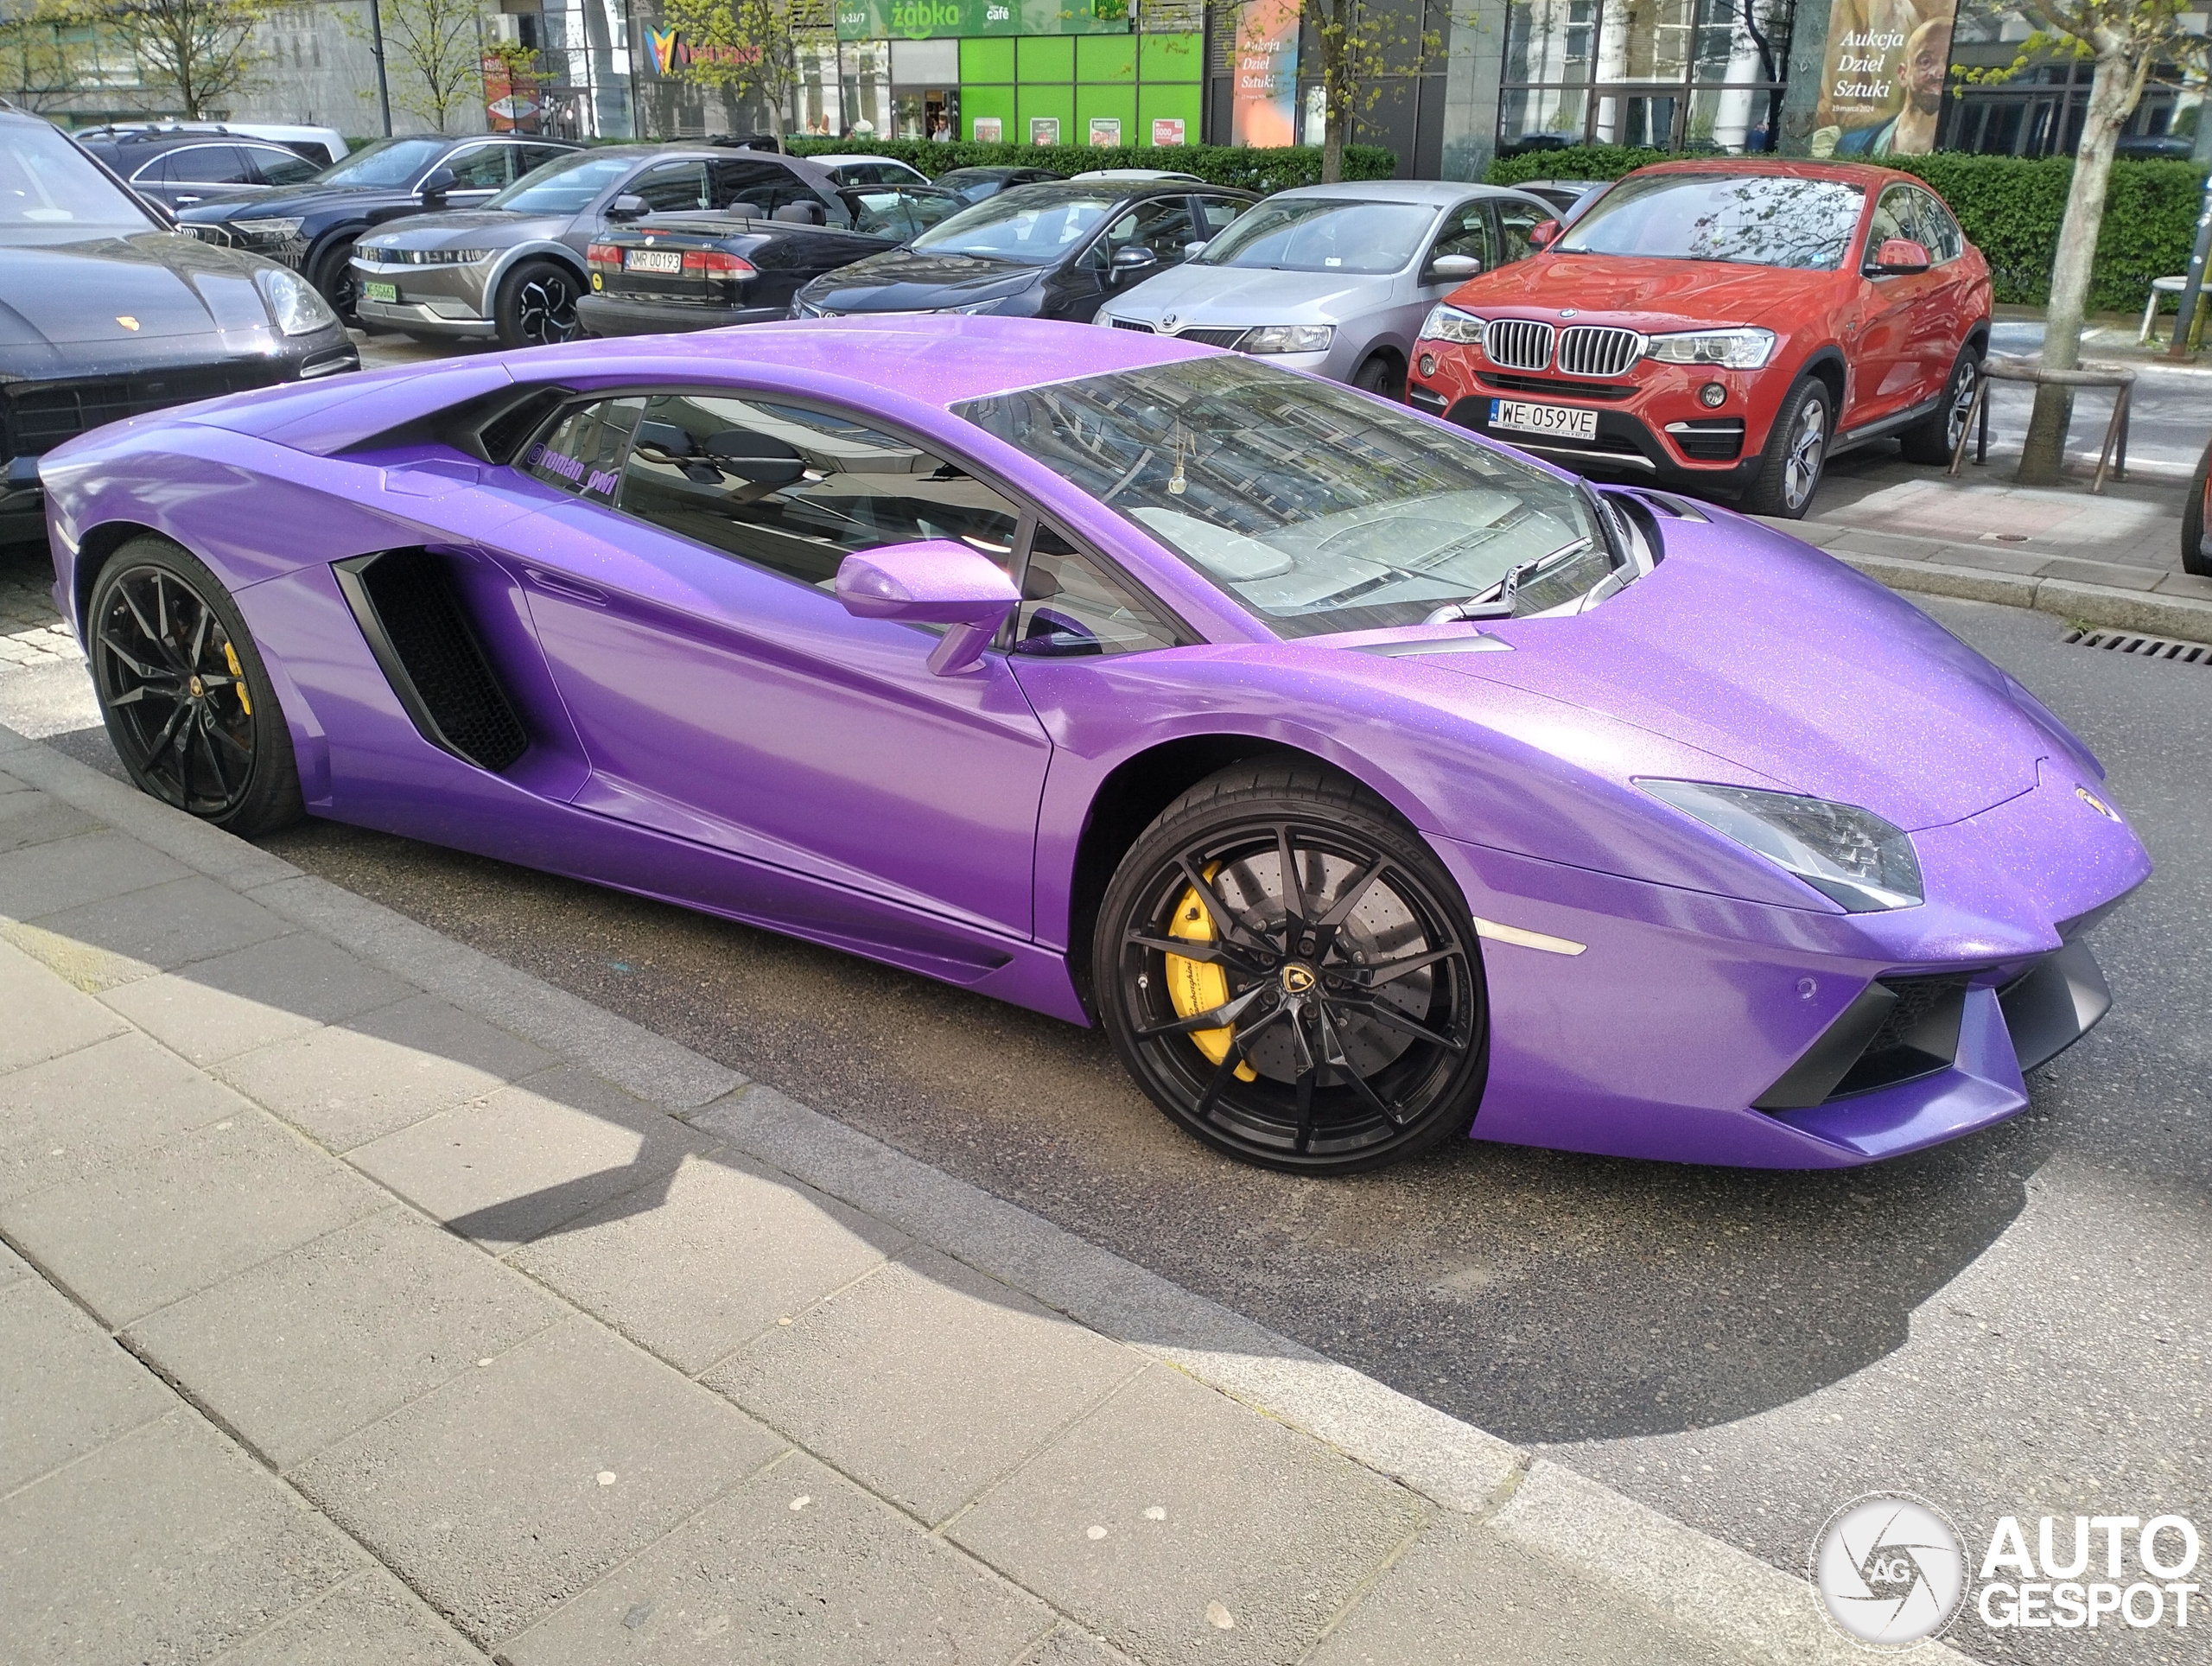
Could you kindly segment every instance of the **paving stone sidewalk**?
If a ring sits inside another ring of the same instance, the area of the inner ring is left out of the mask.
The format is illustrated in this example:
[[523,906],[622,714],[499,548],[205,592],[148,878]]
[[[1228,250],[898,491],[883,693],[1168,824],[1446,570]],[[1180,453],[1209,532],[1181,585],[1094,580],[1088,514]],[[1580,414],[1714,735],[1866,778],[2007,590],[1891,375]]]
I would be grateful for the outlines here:
[[0,1661],[262,1663],[898,1662],[1710,1663],[1853,1659],[1799,1581],[1414,1402],[665,1041],[177,814],[0,728]]

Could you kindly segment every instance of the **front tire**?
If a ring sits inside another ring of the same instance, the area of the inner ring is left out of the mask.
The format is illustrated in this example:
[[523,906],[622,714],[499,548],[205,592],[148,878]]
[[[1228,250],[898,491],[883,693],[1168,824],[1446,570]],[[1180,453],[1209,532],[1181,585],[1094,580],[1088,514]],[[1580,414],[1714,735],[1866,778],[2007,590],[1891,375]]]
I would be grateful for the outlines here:
[[1805,377],[1791,389],[1768,436],[1757,477],[1744,495],[1742,507],[1748,514],[1798,519],[1806,514],[1823,473],[1828,441],[1833,430],[1833,404],[1827,385],[1816,378]]
[[206,565],[168,539],[147,535],[124,544],[105,563],[94,583],[86,614],[87,645],[96,693],[111,742],[134,783],[151,796],[242,836],[255,836],[289,824],[304,813],[289,728],[266,669],[234,602]]
[[311,279],[345,326],[357,329],[363,327],[358,314],[359,289],[351,263],[355,251],[355,239],[347,237],[332,249],[320,264]]
[[1119,1057],[1146,1092],[1176,1124],[1217,1149],[1261,1166],[1313,1174],[1347,1173],[1397,1160],[1468,1132],[1487,1076],[1489,1025],[1484,970],[1471,923],[1453,881],[1433,852],[1387,805],[1346,777],[1311,764],[1240,764],[1206,779],[1170,804],[1135,842],[1109,886],[1096,925],[1092,957],[1094,1001]]
[[1945,388],[1942,404],[1928,419],[1899,435],[1902,453],[1906,461],[1925,466],[1948,466],[1967,429],[1968,416],[1981,375],[1980,355],[1970,346],[1962,348]]
[[1406,373],[1404,367],[1390,352],[1378,350],[1369,356],[1355,372],[1351,384],[1354,388],[1398,402],[1405,400]]
[[575,339],[578,332],[576,305],[583,287],[571,270],[553,260],[534,259],[519,262],[502,280],[494,302],[493,318],[500,346],[510,348],[551,345]]

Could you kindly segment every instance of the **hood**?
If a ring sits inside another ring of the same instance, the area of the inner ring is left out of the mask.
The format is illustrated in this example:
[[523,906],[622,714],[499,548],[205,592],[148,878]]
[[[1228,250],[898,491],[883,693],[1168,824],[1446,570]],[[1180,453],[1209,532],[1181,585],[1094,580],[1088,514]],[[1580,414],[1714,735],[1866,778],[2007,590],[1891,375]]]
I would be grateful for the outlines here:
[[379,228],[360,239],[360,247],[379,246],[416,250],[503,247],[526,241],[555,239],[567,228],[575,216],[562,214],[531,214],[481,208],[443,211],[415,215]]
[[1587,313],[1617,315],[1647,326],[1766,324],[1785,331],[1803,322],[1827,296],[1859,281],[1848,272],[1815,271],[1711,262],[1556,253],[1517,262],[1470,280],[1447,296],[1450,304],[1479,313],[1485,305],[1541,308],[1548,315],[1566,306]]
[[1386,305],[1402,274],[1360,275],[1237,268],[1184,263],[1146,280],[1109,304],[1116,315],[1156,323],[1170,312],[1175,315],[1177,329],[1192,326],[1337,321]]
[[1820,551],[1743,518],[1717,514],[1712,521],[1665,524],[1666,557],[1653,572],[1586,615],[1497,622],[1483,627],[1512,642],[1515,652],[1425,656],[1425,662],[1581,706],[1726,760],[1806,794],[1859,805],[1910,831],[1955,823],[2035,787],[2038,760],[2063,749],[2014,697],[2003,673],[1907,601]]
[[328,208],[357,213],[369,207],[417,201],[416,193],[402,188],[314,186],[310,184],[292,189],[274,189],[255,193],[247,200],[207,200],[181,210],[179,218],[194,223],[267,217],[309,216]]
[[841,312],[896,312],[936,310],[999,297],[1027,288],[1042,276],[1043,268],[998,258],[899,249],[872,256],[818,278],[805,288],[808,300]]
[[251,276],[264,263],[174,232],[151,232],[46,245],[0,247],[0,362],[18,373],[32,373],[41,348],[111,343],[121,350],[189,337],[246,337],[269,334],[267,312]]

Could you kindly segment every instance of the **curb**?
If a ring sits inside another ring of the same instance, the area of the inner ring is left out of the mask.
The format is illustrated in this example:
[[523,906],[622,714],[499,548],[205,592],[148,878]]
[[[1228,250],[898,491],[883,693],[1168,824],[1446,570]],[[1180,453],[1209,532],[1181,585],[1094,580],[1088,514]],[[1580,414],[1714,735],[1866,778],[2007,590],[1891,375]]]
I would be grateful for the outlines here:
[[2212,601],[2159,595],[2064,578],[2032,576],[1927,561],[1900,559],[1845,550],[1828,549],[1828,554],[1893,589],[2000,603],[2039,611],[2094,626],[2101,626],[2194,642],[2212,642]]
[[[473,1014],[525,1037],[803,1181],[891,1224],[1096,1332],[1168,1364],[1242,1403],[1301,1431],[1451,1511],[1467,1515],[1725,1647],[1784,1666],[1864,1666],[1866,1654],[1824,1620],[1806,1581],[1557,1464],[1454,1418],[762,1084],[378,904],[318,879],[0,725],[0,768]],[[1912,1651],[1918,1661],[1972,1666],[1969,1657],[1935,1641]]]

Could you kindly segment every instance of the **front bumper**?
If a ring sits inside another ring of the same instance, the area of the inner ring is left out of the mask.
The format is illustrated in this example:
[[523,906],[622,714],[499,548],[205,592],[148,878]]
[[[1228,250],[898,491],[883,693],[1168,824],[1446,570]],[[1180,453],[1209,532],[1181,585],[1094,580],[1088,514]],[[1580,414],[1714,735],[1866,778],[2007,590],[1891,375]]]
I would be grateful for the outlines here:
[[1561,439],[1491,425],[1493,401],[1509,399],[1548,404],[1570,402],[1520,391],[1490,390],[1448,403],[1429,388],[1408,385],[1409,402],[1418,408],[1506,444],[1580,472],[1609,474],[1725,493],[1738,491],[1758,470],[1761,455],[1746,448],[1745,423],[1742,416],[1680,418],[1657,433],[1639,416],[1626,410],[1599,408],[1593,441]]
[[580,298],[576,306],[580,327],[594,335],[608,337],[681,333],[787,319],[791,315],[788,308],[774,306],[721,307],[692,302],[638,301],[594,293]]
[[492,337],[497,334],[495,321],[463,311],[458,315],[450,315],[429,302],[391,303],[356,298],[355,312],[363,321],[414,334],[467,339]]
[[[488,315],[485,262],[435,265],[365,260],[358,257],[350,263],[357,288],[356,312],[363,320],[414,334],[463,339],[495,335],[496,324]],[[359,287],[369,283],[391,284],[397,291],[397,302],[371,301]]]

